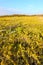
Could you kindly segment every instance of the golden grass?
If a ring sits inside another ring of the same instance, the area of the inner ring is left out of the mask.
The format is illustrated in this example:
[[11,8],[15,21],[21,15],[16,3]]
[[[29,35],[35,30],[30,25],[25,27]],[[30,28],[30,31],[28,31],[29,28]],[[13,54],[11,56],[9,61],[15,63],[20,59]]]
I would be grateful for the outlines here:
[[21,16],[17,15],[19,16],[6,16],[0,17],[0,65],[43,65],[43,16]]

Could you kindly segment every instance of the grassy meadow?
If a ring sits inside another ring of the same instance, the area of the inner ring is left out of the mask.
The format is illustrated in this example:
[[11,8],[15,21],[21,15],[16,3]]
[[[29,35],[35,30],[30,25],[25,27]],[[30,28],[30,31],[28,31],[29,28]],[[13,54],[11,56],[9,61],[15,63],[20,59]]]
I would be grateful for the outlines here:
[[32,15],[34,16],[29,16],[25,15],[27,16],[23,15],[15,15],[11,16],[0,16],[0,65],[43,65],[43,16],[38,15],[40,16],[37,15],[37,16]]

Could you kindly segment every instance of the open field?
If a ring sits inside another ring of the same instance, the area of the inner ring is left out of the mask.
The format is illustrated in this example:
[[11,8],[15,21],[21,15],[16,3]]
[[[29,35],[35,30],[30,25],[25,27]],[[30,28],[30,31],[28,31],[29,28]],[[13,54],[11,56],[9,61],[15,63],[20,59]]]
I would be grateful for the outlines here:
[[6,16],[0,17],[0,65],[43,65],[43,16],[26,16],[18,15],[16,16]]

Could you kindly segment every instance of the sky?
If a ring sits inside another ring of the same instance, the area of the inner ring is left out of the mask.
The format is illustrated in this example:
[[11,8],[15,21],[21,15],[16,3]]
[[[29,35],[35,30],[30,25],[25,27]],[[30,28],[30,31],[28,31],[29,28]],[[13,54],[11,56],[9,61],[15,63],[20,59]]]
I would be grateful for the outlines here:
[[29,15],[38,14],[43,14],[43,0],[0,0],[0,15],[15,14],[25,14]]

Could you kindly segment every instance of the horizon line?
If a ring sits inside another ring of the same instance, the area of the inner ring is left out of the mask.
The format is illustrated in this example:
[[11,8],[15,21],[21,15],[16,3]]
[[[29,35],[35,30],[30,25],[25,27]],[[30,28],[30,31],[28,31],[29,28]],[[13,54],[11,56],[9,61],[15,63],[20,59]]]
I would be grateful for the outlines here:
[[0,17],[6,17],[9,16],[7,17],[12,16],[43,16],[43,14],[7,14],[9,15],[6,14],[4,15],[0,15]]

